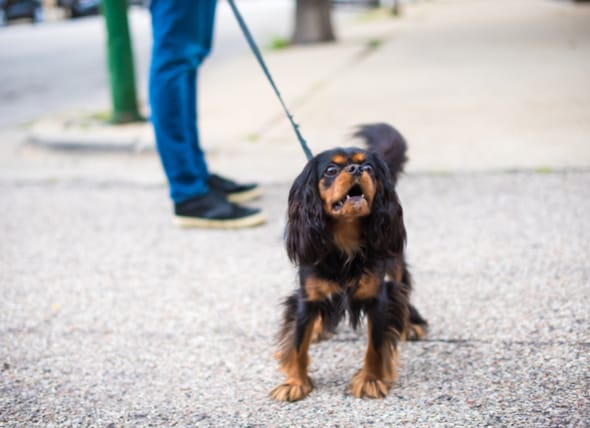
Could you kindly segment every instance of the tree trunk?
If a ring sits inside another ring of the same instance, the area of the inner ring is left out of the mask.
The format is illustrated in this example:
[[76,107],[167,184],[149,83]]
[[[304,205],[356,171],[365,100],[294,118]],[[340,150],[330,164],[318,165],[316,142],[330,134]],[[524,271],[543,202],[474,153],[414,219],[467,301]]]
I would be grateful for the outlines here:
[[295,29],[291,42],[294,44],[306,44],[331,41],[335,40],[331,17],[331,0],[296,0]]
[[399,0],[393,0],[391,11],[394,16],[400,16],[401,14],[401,6]]

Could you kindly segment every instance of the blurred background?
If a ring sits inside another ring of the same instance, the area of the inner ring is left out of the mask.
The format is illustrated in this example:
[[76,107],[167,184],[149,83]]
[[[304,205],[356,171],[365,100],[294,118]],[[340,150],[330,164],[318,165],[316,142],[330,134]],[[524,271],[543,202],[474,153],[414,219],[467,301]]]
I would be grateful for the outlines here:
[[[12,125],[31,120],[50,111],[79,107],[95,107],[96,103],[108,105],[109,84],[107,72],[106,29],[99,0],[1,0],[0,31],[1,97],[0,126]],[[136,0],[129,2],[129,27],[132,33],[133,52],[140,96],[145,102],[146,80],[150,57],[151,38],[150,19],[147,1]],[[251,24],[259,36],[268,39],[277,36],[287,36],[289,19],[293,8],[292,1],[251,1],[244,1],[245,12],[257,19]],[[242,54],[245,50],[241,36],[226,10],[221,10],[217,30],[215,56],[220,57]]]
[[[313,151],[347,143],[352,126],[365,121],[392,121],[410,140],[411,170],[430,171],[520,168],[582,167],[589,162],[590,59],[590,3],[565,0],[471,1],[371,0],[327,1],[291,0],[242,0],[237,2],[263,51],[287,104],[291,107]],[[113,118],[113,76],[109,74],[108,57],[120,63],[130,54],[108,48],[108,36],[119,37],[123,33],[120,19],[108,33],[99,0],[0,0],[0,130],[11,131],[5,140],[45,149],[98,146],[153,154],[154,143],[149,122],[130,127],[103,126]],[[199,101],[203,142],[215,167],[232,169],[257,180],[290,179],[303,164],[295,138],[270,88],[248,48],[226,1],[219,2],[213,53],[202,70]],[[149,119],[147,84],[151,42],[149,10],[145,0],[131,0],[124,20],[130,34],[131,76],[139,115]],[[235,165],[234,159],[259,159],[259,175]],[[301,159],[289,168],[274,168],[280,158]],[[157,164],[151,172],[161,180]]]
[[[0,41],[2,48],[0,53],[2,90],[0,96],[3,101],[0,112],[0,125],[9,125],[33,119],[51,109],[92,106],[97,102],[104,103],[108,90],[106,29],[100,0],[0,0]],[[295,23],[295,0],[246,0],[238,2],[248,20],[251,30],[265,47],[284,47],[292,40]],[[150,59],[151,33],[149,19],[149,0],[129,0],[128,19],[132,37],[133,53],[141,100],[145,102],[146,77]],[[217,63],[226,58],[242,55],[249,50],[224,1],[220,1],[214,56]],[[378,7],[378,2],[366,0],[334,1],[334,19],[339,19],[341,15],[351,15],[369,7]],[[319,39],[308,42],[324,41]]]

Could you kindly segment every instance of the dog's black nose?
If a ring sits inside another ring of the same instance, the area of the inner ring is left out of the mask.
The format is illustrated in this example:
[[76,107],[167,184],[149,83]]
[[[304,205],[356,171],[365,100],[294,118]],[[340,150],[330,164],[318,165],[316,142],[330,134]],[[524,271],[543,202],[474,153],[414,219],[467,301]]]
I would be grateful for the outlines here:
[[356,164],[351,164],[347,166],[346,166],[345,170],[350,174],[354,176],[359,176],[362,174],[362,170],[360,165]]

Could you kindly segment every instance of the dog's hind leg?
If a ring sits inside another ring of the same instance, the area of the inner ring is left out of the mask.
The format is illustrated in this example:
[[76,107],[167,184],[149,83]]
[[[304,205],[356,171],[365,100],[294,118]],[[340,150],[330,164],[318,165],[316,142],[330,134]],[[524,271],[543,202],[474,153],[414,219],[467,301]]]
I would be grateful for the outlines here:
[[[408,303],[409,322],[407,323],[407,327],[401,336],[406,340],[414,341],[422,339],[427,335],[428,327],[428,322],[422,317],[418,311],[412,304]],[[413,285],[413,280],[403,256],[396,259],[390,268],[388,274],[393,280],[400,284],[405,294],[409,297],[412,291]]]
[[406,340],[413,341],[422,339],[427,336],[428,330],[428,322],[422,317],[418,311],[412,304],[408,304],[409,314],[409,322],[405,334]]
[[[416,308],[412,304],[408,302],[408,310],[409,322],[407,323],[407,327],[403,335],[406,340],[413,341],[422,339],[427,336],[428,328],[428,323],[421,315]],[[403,264],[403,273],[400,282],[406,293],[408,298],[412,290],[412,278],[405,262]]]
[[319,315],[314,322],[311,341],[315,343],[330,339],[335,332],[326,327],[326,323],[321,315]]

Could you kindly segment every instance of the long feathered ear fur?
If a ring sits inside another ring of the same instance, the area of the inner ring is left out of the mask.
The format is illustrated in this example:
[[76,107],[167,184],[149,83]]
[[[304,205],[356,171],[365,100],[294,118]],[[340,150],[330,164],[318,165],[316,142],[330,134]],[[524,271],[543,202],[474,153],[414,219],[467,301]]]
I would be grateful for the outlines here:
[[328,242],[328,232],[326,228],[326,220],[318,188],[317,157],[308,162],[304,169],[295,180],[289,192],[288,205],[288,219],[286,233],[286,241],[287,253],[291,261],[297,264],[315,264],[320,261]]
[[387,165],[379,156],[373,155],[372,163],[374,167],[378,181],[377,190],[370,216],[366,219],[365,224],[367,228],[367,233],[368,243],[374,253],[387,257],[391,257],[402,252],[404,248],[406,239],[406,233],[403,218],[403,212],[397,196],[391,174]]

